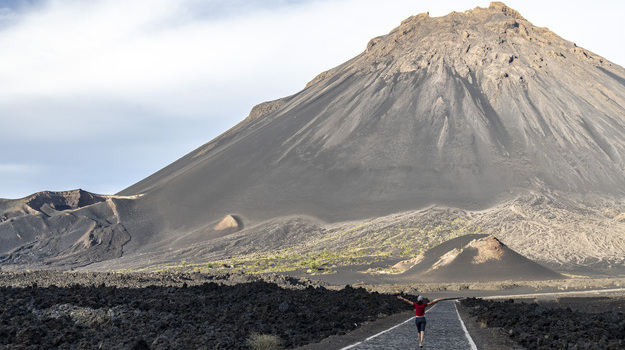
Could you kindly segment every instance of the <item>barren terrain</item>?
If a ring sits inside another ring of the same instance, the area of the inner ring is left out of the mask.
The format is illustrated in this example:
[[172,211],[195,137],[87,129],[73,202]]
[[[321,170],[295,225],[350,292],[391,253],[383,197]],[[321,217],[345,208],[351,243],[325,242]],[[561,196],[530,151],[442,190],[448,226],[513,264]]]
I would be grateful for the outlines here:
[[[394,297],[402,289],[395,286],[369,286],[369,290],[342,286],[331,286],[324,283],[276,275],[260,276],[223,274],[215,275],[192,273],[91,273],[41,271],[37,272],[0,273],[0,349],[60,348],[66,349],[120,348],[127,349],[251,349],[250,340],[255,333],[276,337],[285,348],[293,348],[320,341],[331,335],[335,339],[349,333],[346,339],[357,339],[382,326],[390,327],[408,317],[405,304]],[[617,349],[622,347],[623,300],[616,298],[562,298],[543,299],[536,304],[534,300],[520,299],[513,303],[470,299],[463,303],[473,318],[465,319],[479,344],[501,345],[513,340],[530,348],[567,349],[570,345],[582,349]],[[513,293],[523,289],[522,285],[499,285],[499,291],[480,290],[478,286],[431,285],[428,292],[425,286],[413,285],[403,294],[412,298],[424,292],[430,297],[468,296],[472,293]],[[320,343],[324,349],[335,349],[325,341]],[[374,287],[387,289],[380,293],[372,291]],[[480,288],[494,288],[492,284],[482,284]],[[390,316],[398,313],[404,314],[399,318]],[[570,283],[583,289],[583,284]]]
[[533,23],[500,2],[487,7],[435,17],[424,14],[409,17],[389,33],[372,39],[360,55],[316,77],[300,93],[256,106],[240,124],[156,173],[111,197],[80,191],[44,192],[16,200],[0,199],[0,264],[4,270],[37,269],[162,269],[182,263],[240,265],[260,271],[292,271],[297,261],[307,264],[294,269],[331,271],[333,267],[352,266],[384,270],[400,261],[411,259],[440,243],[465,234],[492,235],[518,254],[558,271],[576,274],[614,274],[623,269],[625,252],[625,69]]
[[502,331],[525,348],[530,349],[622,349],[625,345],[625,318],[623,305],[624,297],[612,298],[563,298],[553,302],[546,302],[538,303],[526,300],[515,300],[511,299],[505,302],[496,302],[477,299],[465,299],[462,304],[482,327],[491,329],[495,337],[495,331]]
[[[339,290],[330,290],[291,279],[275,278],[280,285],[261,281],[236,282],[227,278],[193,275],[81,274],[47,272],[41,273],[0,274],[0,349],[99,349],[251,349],[250,340],[255,333],[274,336],[288,349],[314,342],[334,334],[343,334],[377,318],[383,318],[403,310],[403,305],[393,297],[346,287]],[[27,284],[19,288],[16,284]]]

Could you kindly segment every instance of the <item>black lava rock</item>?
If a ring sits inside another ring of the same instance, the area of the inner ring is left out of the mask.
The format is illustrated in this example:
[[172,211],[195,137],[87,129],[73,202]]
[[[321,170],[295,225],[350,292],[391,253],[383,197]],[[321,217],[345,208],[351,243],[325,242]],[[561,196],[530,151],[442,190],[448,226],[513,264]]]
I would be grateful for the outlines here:
[[12,349],[31,348],[67,348],[86,349],[109,348],[146,349],[250,349],[248,341],[252,333],[277,335],[286,348],[293,348],[317,341],[334,334],[344,334],[366,321],[373,320],[381,314],[388,315],[406,310],[404,305],[393,296],[368,292],[364,289],[347,287],[341,290],[332,290],[319,286],[283,288],[273,283],[258,281],[228,285],[212,282],[195,283],[191,280],[162,286],[146,285],[139,280],[133,288],[132,280],[141,278],[130,274],[120,284],[120,277],[88,284],[74,284],[65,286],[34,284],[23,287],[0,287],[0,348]]
[[514,301],[498,302],[472,298],[462,300],[462,304],[470,309],[471,316],[475,317],[477,321],[485,323],[489,327],[501,328],[514,340],[529,349],[605,349],[610,350],[625,349],[625,316],[618,312],[601,312],[595,313],[574,311],[570,308],[546,308],[534,303],[514,303]]

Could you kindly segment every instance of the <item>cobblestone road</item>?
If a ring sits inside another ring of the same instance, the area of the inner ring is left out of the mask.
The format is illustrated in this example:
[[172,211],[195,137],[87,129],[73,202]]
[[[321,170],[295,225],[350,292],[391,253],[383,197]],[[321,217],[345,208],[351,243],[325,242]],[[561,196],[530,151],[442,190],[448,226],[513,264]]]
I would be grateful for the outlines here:
[[[427,324],[423,346],[424,349],[462,350],[476,349],[465,333],[454,303],[453,301],[443,301],[432,307],[426,314]],[[370,338],[360,343],[343,348],[342,350],[398,349],[418,349],[418,339],[413,317],[407,321],[391,329]]]

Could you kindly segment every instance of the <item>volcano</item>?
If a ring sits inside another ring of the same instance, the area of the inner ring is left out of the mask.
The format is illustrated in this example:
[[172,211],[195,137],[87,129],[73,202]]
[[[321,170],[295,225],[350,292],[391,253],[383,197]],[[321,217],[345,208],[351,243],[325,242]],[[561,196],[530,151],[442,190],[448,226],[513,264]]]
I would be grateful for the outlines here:
[[562,276],[526,258],[511,250],[493,236],[473,239],[467,243],[463,242],[472,238],[470,235],[450,240],[418,256],[408,267],[401,277],[407,280],[431,281],[438,282],[443,281],[466,282],[504,280],[510,280],[510,271],[514,271],[515,280],[536,280],[562,279]]
[[[230,130],[158,172],[100,203],[50,212],[39,210],[11,212],[0,225],[2,263],[37,262],[47,264],[64,259],[70,247],[75,257],[75,238],[64,240],[57,237],[82,237],[87,233],[88,243],[83,245],[86,252],[105,241],[118,245],[99,261],[123,257],[130,266],[142,255],[142,264],[162,262],[165,251],[176,251],[168,259],[208,257],[221,243],[245,236],[255,248],[262,248],[267,226],[281,227],[286,246],[295,238],[306,239],[306,232],[323,232],[325,225],[369,219],[436,206],[460,208],[469,219],[482,220],[486,229],[497,231],[508,246],[539,260],[555,263],[613,262],[625,256],[624,224],[600,213],[609,210],[618,214],[625,211],[625,69],[554,34],[546,28],[538,28],[502,3],[436,18],[423,14],[408,18],[388,34],[372,39],[360,55],[316,77],[299,93],[255,106],[247,118]],[[602,233],[577,230],[592,244],[602,241],[602,252],[567,254],[566,240],[578,240],[568,229],[537,230],[531,225],[544,219],[567,223],[574,216],[595,228],[605,227]],[[69,213],[90,223],[71,232],[58,217]],[[506,222],[487,221],[489,217],[531,224],[523,229],[506,227]],[[551,238],[540,250],[538,240],[520,240],[529,233]],[[97,240],[102,232],[116,232],[119,239]],[[3,201],[0,208],[19,207],[17,201]],[[554,208],[569,211],[558,216],[546,214]],[[294,219],[306,222],[301,225],[292,225]],[[44,242],[46,256],[38,252]]]

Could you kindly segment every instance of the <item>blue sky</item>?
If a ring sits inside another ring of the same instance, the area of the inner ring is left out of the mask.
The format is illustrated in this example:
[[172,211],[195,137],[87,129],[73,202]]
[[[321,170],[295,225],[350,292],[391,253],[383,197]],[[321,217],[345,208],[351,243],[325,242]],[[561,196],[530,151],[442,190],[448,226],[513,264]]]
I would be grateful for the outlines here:
[[[272,0],[268,1],[206,0],[0,0],[0,150],[0,198],[20,198],[41,190],[66,190],[80,188],[96,193],[113,194],[153,173],[217,136],[243,119],[254,105],[298,92],[316,75],[355,56],[364,50],[369,39],[387,33],[411,15],[429,11],[432,17],[481,6],[487,8],[489,1],[327,0]],[[625,1],[553,1],[513,0],[504,2],[536,25],[548,27],[559,35],[620,65],[625,65],[625,25],[620,17],[625,13]]]

